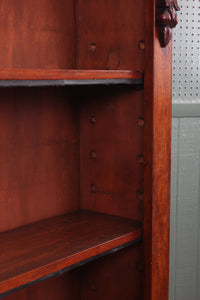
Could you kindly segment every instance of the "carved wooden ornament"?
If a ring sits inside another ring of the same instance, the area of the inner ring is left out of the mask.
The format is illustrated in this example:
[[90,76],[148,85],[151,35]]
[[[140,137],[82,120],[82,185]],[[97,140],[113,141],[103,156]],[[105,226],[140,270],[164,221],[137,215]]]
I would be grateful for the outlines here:
[[178,4],[177,0],[157,0],[156,24],[157,26],[159,39],[160,41],[161,47],[166,47],[169,43],[172,37],[172,29],[176,26],[178,22],[177,13],[180,9],[178,5]]

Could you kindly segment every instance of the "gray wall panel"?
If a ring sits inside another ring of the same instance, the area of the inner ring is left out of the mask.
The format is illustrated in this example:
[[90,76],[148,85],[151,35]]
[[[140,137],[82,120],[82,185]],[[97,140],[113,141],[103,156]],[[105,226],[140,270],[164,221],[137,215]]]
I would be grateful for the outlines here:
[[177,300],[188,300],[197,299],[196,291],[197,269],[197,256],[198,240],[197,236],[198,220],[199,177],[199,137],[200,119],[184,118],[180,120],[179,145],[178,172],[178,178],[177,221],[176,219],[177,224],[176,233],[177,231],[176,244],[176,293],[175,295]]
[[171,191],[171,228],[170,261],[170,300],[199,300],[200,290],[200,264],[199,266],[200,258],[199,248],[200,238],[199,226],[200,224],[200,215],[199,211],[200,193],[199,194],[200,179],[199,172],[200,168],[199,164],[200,160],[200,118],[173,118],[172,135],[172,168]]
[[200,0],[178,0],[181,10],[178,14],[179,16],[179,24],[174,31],[173,60],[173,111],[172,134],[172,168],[171,191],[171,220],[170,259],[170,283],[169,300],[200,300],[200,200],[200,177],[199,173],[200,167]]

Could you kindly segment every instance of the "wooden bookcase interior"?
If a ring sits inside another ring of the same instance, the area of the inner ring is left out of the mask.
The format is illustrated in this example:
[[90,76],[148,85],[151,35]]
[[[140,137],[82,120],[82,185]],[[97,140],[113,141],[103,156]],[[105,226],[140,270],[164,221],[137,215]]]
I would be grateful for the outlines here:
[[127,0],[125,6],[123,0],[98,0],[94,1],[56,0],[1,0],[0,16],[0,156],[1,162],[0,179],[0,298],[25,300],[40,299],[58,300],[103,299],[142,299],[142,276],[141,271],[142,249],[143,174],[144,118],[143,76],[144,72],[144,0]]

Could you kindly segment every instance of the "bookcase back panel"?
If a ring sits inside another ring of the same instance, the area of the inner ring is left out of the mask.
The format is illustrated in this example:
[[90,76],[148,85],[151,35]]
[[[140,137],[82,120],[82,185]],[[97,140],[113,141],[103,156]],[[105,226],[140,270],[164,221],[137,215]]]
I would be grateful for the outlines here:
[[144,0],[109,0],[97,0],[93,1],[87,0],[79,0],[78,9],[78,14],[79,18],[77,26],[79,35],[77,40],[78,50],[78,67],[84,69],[130,69],[142,71],[144,70],[144,48],[142,51],[139,46],[139,42],[144,39]]
[[0,13],[0,34],[1,38],[0,49],[0,68],[75,68],[75,14],[75,0],[8,0],[1,0]]
[[28,287],[26,287],[7,296],[2,299],[9,300],[65,300],[67,299],[72,300],[80,300],[80,270],[76,269],[61,276],[57,276],[47,280],[40,282]]
[[115,0],[109,1],[103,0],[89,1],[82,0],[78,1],[74,0],[2,0],[0,11],[0,34],[1,38],[0,51],[1,55],[0,60],[0,68],[50,68],[73,69],[77,68],[88,69],[130,69],[144,71],[144,49],[139,47],[139,42],[144,39],[144,16],[144,0],[126,0],[126,6],[123,0]]
[[142,203],[143,173],[143,165],[136,160],[143,154],[143,127],[138,125],[138,121],[143,121],[143,91],[135,90],[132,88],[116,88],[107,87],[94,90],[91,88],[82,92],[81,97],[80,118],[80,171],[81,193],[81,206],[82,208],[135,219],[140,220],[142,216]]
[[22,88],[18,89],[1,89],[0,94],[0,160],[1,164],[0,173],[0,231],[4,231],[29,223],[53,216],[77,210],[79,201],[79,151],[78,118],[77,110],[73,105],[71,98],[71,91],[64,89],[39,89]]
[[142,284],[141,255],[142,251],[141,245],[134,245],[130,247],[123,250],[107,256],[86,265],[84,269],[81,284],[81,300],[109,300],[113,299],[118,300],[126,299],[127,300],[138,299],[142,299]]

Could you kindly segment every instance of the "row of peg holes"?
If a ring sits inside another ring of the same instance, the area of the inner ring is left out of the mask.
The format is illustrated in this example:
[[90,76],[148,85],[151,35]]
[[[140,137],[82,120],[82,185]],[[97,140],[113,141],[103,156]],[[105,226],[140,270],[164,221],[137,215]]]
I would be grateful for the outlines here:
[[[139,118],[137,121],[137,125],[139,128],[143,128],[145,125],[144,119],[143,118]],[[94,126],[95,126],[97,120],[96,119],[96,114],[92,114],[89,119],[90,123]],[[95,183],[91,183],[90,186],[90,192],[94,193],[94,195],[97,191],[97,184]],[[91,159],[95,160],[97,157],[97,153],[94,149],[90,151],[89,156]],[[144,165],[144,156],[142,155],[138,155],[137,158],[137,163],[141,165]],[[138,201],[142,202],[143,200],[143,191],[139,190],[137,192],[137,197]]]

